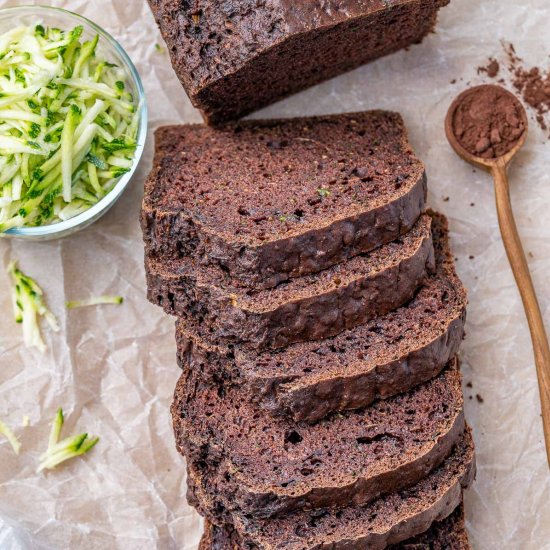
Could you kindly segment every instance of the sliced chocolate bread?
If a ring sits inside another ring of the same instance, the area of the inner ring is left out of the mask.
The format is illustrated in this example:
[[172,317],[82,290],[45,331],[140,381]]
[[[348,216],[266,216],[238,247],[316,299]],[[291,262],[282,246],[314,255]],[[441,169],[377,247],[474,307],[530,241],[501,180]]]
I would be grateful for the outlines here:
[[410,303],[399,309],[339,335],[322,341],[296,344],[284,350],[258,354],[238,348],[233,349],[211,345],[199,337],[190,322],[177,324],[178,359],[181,366],[199,371],[205,379],[224,380],[226,385],[231,384],[239,385],[249,400],[277,415],[286,415],[297,421],[314,422],[332,412],[365,407],[380,397],[385,398],[407,390],[436,376],[458,350],[463,337],[467,295],[454,269],[454,261],[449,249],[447,222],[443,216],[432,213],[436,270]]
[[255,291],[235,285],[229,275],[214,266],[200,266],[192,259],[175,262],[157,261],[151,258],[146,260],[148,296],[153,303],[163,306],[166,312],[194,323],[201,339],[218,344],[240,344],[256,349],[281,348],[295,342],[316,340],[337,334],[347,329],[389,312],[409,301],[434,267],[434,255],[431,231],[431,216],[423,215],[408,234],[365,255],[357,256],[321,272],[290,280],[272,289]]
[[[399,543],[390,545],[387,550],[469,550],[470,546],[465,525],[463,505],[461,503],[451,515],[444,519],[434,522],[426,532]],[[243,550],[248,547],[243,544],[238,535],[233,528],[226,526],[220,527],[206,520],[204,533],[199,546],[199,550]]]
[[400,114],[374,110],[370,112],[297,119],[241,122],[216,131],[201,125],[163,127],[156,131],[156,152],[153,169],[146,183],[141,219],[147,253],[160,259],[191,257],[198,265],[214,264],[227,271],[233,279],[251,288],[269,288],[291,278],[318,272],[396,239],[411,229],[425,207],[426,181],[423,163],[412,152]]
[[446,458],[464,430],[463,402],[460,373],[456,364],[452,364],[434,380],[406,393],[378,402],[363,410],[334,415],[312,425],[293,422],[281,417],[273,417],[252,404],[236,386],[227,388],[222,384],[206,383],[199,372],[189,369],[184,371],[177,386],[172,411],[177,448],[186,455],[188,462],[203,475],[216,479],[216,491],[223,494],[230,506],[246,515],[269,517],[293,510],[336,506],[351,502],[365,503],[382,495],[414,484],[423,478]]
[[434,522],[427,531],[421,534],[397,544],[388,546],[388,550],[470,550],[470,546],[465,523],[463,502],[461,503],[450,516],[442,520]]
[[[214,500],[202,490],[210,484],[209,478],[202,478],[190,469],[188,477],[189,492],[188,497],[191,504],[212,523],[220,526],[231,525],[243,548],[269,550],[319,550],[323,549],[344,550],[381,550],[402,543],[427,531],[436,522],[440,522],[449,517],[462,502],[462,490],[470,485],[475,476],[475,461],[473,441],[468,427],[448,458],[442,465],[412,487],[386,495],[362,507],[351,502],[343,508],[318,510],[301,510],[276,518],[260,519],[235,512],[228,513],[224,497],[208,489],[214,495]],[[451,539],[456,546],[450,546],[454,549],[468,548],[465,536]],[[403,549],[407,546],[396,546]]]
[[169,51],[173,67],[194,105],[201,110],[205,119],[212,123],[239,117],[287,95],[356,67],[362,64],[420,41],[434,26],[438,9],[449,0],[332,0],[320,2],[312,0],[241,0],[237,2],[224,2],[180,0],[148,0]]

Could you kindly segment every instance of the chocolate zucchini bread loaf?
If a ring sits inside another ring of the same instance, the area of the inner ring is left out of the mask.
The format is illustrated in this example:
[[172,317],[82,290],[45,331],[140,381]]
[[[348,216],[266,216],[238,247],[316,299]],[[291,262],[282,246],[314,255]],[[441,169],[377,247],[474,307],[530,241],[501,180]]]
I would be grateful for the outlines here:
[[213,501],[202,492],[202,487],[208,487],[209,480],[201,479],[190,469],[188,480],[189,487],[188,500],[214,525],[232,527],[243,547],[252,550],[319,550],[327,548],[338,550],[382,550],[428,531],[434,522],[439,522],[450,516],[462,502],[462,490],[470,485],[475,476],[475,461],[473,441],[468,427],[447,460],[438,468],[412,487],[386,495],[362,507],[350,501],[345,507],[319,510],[303,510],[290,513],[277,518],[261,519],[237,513],[228,513],[223,496],[218,494]]
[[285,96],[419,41],[434,27],[437,11],[449,0],[329,0],[322,2],[311,0],[247,0],[224,2],[201,0],[148,0],[168,48],[174,69],[194,105],[201,110],[206,121],[214,123],[239,117]]
[[467,295],[454,269],[454,261],[449,249],[446,219],[442,216],[430,212],[433,222],[432,226],[436,263],[436,271],[408,304],[394,311],[332,338],[316,342],[297,344],[276,352],[257,353],[237,348],[232,349],[208,344],[194,333],[191,324],[179,322],[177,326],[178,356],[180,367],[198,370],[205,379],[224,380],[226,385],[239,385],[247,394],[247,399],[256,402],[273,414],[284,414],[298,421],[313,422],[335,411],[364,407],[379,397],[385,398],[406,391],[438,374],[448,361],[456,354],[463,337]]
[[233,284],[228,274],[213,266],[200,266],[192,260],[183,259],[175,265],[150,259],[146,260],[148,296],[152,302],[164,307],[165,311],[195,325],[201,338],[215,344],[240,344],[256,350],[268,348],[281,348],[295,342],[316,340],[337,334],[395,309],[411,299],[434,267],[434,257],[431,229],[431,217],[424,214],[409,233],[395,241],[364,255],[357,256],[326,270],[282,283],[273,289],[254,291]]
[[198,125],[165,127],[157,130],[154,167],[146,183],[141,220],[147,255],[165,262],[170,258],[191,258],[197,266],[213,264],[228,272],[234,282],[250,288],[270,288],[288,279],[318,272],[396,239],[411,229],[425,208],[426,182],[423,164],[412,152],[401,117],[395,113],[375,111],[363,113],[271,121],[249,121],[229,125],[217,131]]
[[[390,545],[387,550],[469,550],[470,546],[465,526],[463,505],[461,504],[451,515],[444,519],[434,522],[426,532],[399,543]],[[221,527],[206,521],[204,533],[199,546],[199,550],[242,550],[246,549],[235,530],[226,526]]]
[[177,448],[186,456],[188,464],[210,480],[217,495],[224,495],[228,509],[257,518],[269,517],[293,510],[319,508],[342,505],[348,502],[366,503],[384,494],[415,484],[446,459],[465,429],[460,373],[454,362],[439,376],[407,393],[378,402],[363,410],[335,415],[310,425],[272,417],[246,400],[237,387],[227,388],[222,384],[205,383],[198,371],[184,370],[177,387],[172,411]]
[[[154,166],[146,184],[141,220],[145,244],[148,298],[177,317],[178,360],[182,369],[171,410],[178,451],[187,459],[189,501],[212,525],[202,547],[278,550],[408,548],[424,544],[467,548],[462,519],[442,523],[462,502],[462,489],[470,484],[475,472],[473,442],[464,418],[461,377],[456,356],[464,331],[466,293],[456,273],[449,248],[446,219],[432,212],[424,213],[427,188],[423,164],[412,153],[400,115],[376,111],[314,118],[230,123],[216,131],[204,126],[172,126],[158,130]],[[373,15],[437,8],[446,1],[388,0],[383,11],[379,0],[328,3],[347,8],[344,18],[361,23],[352,10],[359,6]],[[198,0],[191,17],[199,30],[203,17],[219,16]],[[287,0],[268,0],[252,18],[282,5]],[[150,0],[160,10],[179,10],[172,2]],[[182,2],[180,15],[190,12],[189,2]],[[318,19],[316,26],[328,32],[328,24]]]

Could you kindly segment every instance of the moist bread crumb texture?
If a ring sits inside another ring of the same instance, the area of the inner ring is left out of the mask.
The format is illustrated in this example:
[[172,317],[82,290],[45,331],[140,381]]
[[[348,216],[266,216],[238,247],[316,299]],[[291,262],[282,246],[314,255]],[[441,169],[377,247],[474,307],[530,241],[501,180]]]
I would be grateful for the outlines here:
[[223,386],[204,386],[198,374],[185,370],[176,391],[173,413],[177,447],[186,454],[189,463],[203,475],[220,479],[216,490],[225,494],[228,502],[242,514],[257,517],[269,517],[300,508],[319,508],[342,505],[351,500],[359,504],[368,502],[384,493],[413,484],[445,459],[464,431],[464,422],[461,378],[454,365],[450,365],[448,371],[410,392],[377,402],[364,409],[328,417],[310,426],[264,414],[244,399],[238,387],[225,391]]
[[424,209],[427,190],[424,166],[411,149],[401,116],[395,113],[376,111],[300,119],[240,122],[217,130],[197,125],[159,128],[156,133],[156,151],[153,169],[146,183],[141,219],[147,254],[165,259],[189,258],[200,264],[212,264],[227,272],[236,284],[251,288],[271,288],[288,279],[318,272],[395,240],[411,229]]
[[[232,123],[216,131],[204,126],[168,127],[157,131],[155,163],[146,185],[142,218],[149,299],[176,317],[176,339],[181,373],[171,410],[177,448],[187,461],[188,500],[207,521],[201,549],[259,549],[272,550],[423,548],[462,550],[469,548],[462,511],[462,493],[475,477],[475,457],[470,429],[465,422],[459,365],[456,356],[464,334],[467,294],[456,274],[445,217],[425,209],[426,183],[423,164],[411,150],[401,118],[396,113],[375,112],[301,119]],[[402,7],[414,2],[394,2]]]
[[427,531],[435,521],[440,521],[447,517],[461,504],[463,488],[470,485],[475,475],[474,447],[470,432],[468,429],[455,448],[453,454],[438,468],[429,473],[422,481],[410,488],[388,494],[364,506],[355,506],[353,502],[342,508],[334,508],[298,511],[273,519],[261,519],[234,514],[227,514],[224,501],[220,493],[212,492],[218,496],[213,502],[203,492],[203,487],[210,488],[211,480],[202,479],[194,472],[192,467],[188,467],[188,499],[211,522],[217,525],[231,525],[235,529],[245,548],[265,548],[297,550],[305,548],[322,548],[326,546],[338,550],[344,550],[349,548],[381,550],[391,545],[400,543]]
[[316,0],[241,0],[237,2],[216,2],[201,0],[148,0],[168,48],[173,67],[193,103],[202,113],[207,122],[216,123],[237,118],[288,95],[422,40],[434,27],[438,10],[449,0],[331,0],[320,2]]
[[296,420],[314,422],[332,412],[363,407],[380,397],[384,398],[407,390],[437,375],[458,350],[463,337],[467,296],[454,268],[454,261],[449,249],[446,220],[442,216],[431,213],[436,265],[435,271],[407,304],[393,311],[331,338],[292,345],[280,350],[260,353],[248,349],[210,345],[199,337],[196,322],[177,321],[178,360],[181,367],[200,371],[204,379],[223,380],[226,385],[240,385],[247,398],[276,415],[287,415]]
[[195,324],[199,335],[207,342],[221,344],[238,344],[254,349],[283,348],[295,342],[316,340],[339,333],[390,311],[409,301],[435,268],[430,216],[424,215],[405,236],[364,255],[360,255],[322,272],[291,280],[272,289],[255,291],[235,287],[221,269],[198,266],[186,260],[168,269],[151,259],[147,263],[148,296],[153,303],[158,303],[169,313]]
[[[388,550],[466,550],[470,549],[465,523],[463,505],[461,505],[449,516],[439,521],[435,521],[426,532],[400,543],[390,545]],[[199,546],[199,550],[235,550],[244,547],[238,534],[233,528],[226,526],[219,526],[206,520],[204,533]]]

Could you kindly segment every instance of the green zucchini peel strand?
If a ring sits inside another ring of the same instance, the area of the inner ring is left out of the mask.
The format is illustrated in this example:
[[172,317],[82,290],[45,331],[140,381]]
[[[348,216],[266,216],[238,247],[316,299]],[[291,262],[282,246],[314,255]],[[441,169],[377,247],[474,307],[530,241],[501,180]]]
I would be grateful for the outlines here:
[[99,441],[99,437],[88,437],[87,433],[70,436],[60,440],[62,429],[64,422],[64,416],[62,408],[59,408],[54,418],[50,432],[48,446],[47,450],[40,456],[40,463],[37,472],[40,472],[46,469],[53,469],[62,463],[68,460],[85,454],[91,450]]
[[55,317],[48,308],[45,301],[42,288],[37,284],[35,280],[22,272],[17,266],[16,261],[11,261],[7,270],[12,282],[12,301],[15,321],[22,325],[24,341],[26,347],[36,347],[42,354],[46,349],[41,333],[39,323],[40,318],[44,318],[52,330],[59,331],[59,326]]
[[73,309],[77,308],[93,306],[98,305],[105,305],[110,304],[119,305],[123,303],[124,299],[120,296],[109,296],[105,295],[103,296],[93,297],[81,300],[68,301],[65,306],[69,309]]
[[0,433],[7,439],[16,455],[19,455],[21,447],[21,443],[20,442],[10,427],[6,425],[3,421],[0,420]]

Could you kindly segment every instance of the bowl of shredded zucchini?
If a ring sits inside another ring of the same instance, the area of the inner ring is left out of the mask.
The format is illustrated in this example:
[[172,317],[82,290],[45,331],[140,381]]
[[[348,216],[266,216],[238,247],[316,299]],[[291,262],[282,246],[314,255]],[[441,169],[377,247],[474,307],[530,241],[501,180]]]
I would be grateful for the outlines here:
[[68,235],[94,222],[113,205],[126,188],[139,162],[144,147],[147,130],[147,111],[142,83],[133,63],[118,42],[96,24],[81,16],[58,8],[24,6],[0,10],[0,237],[17,237],[31,239],[51,239]]

